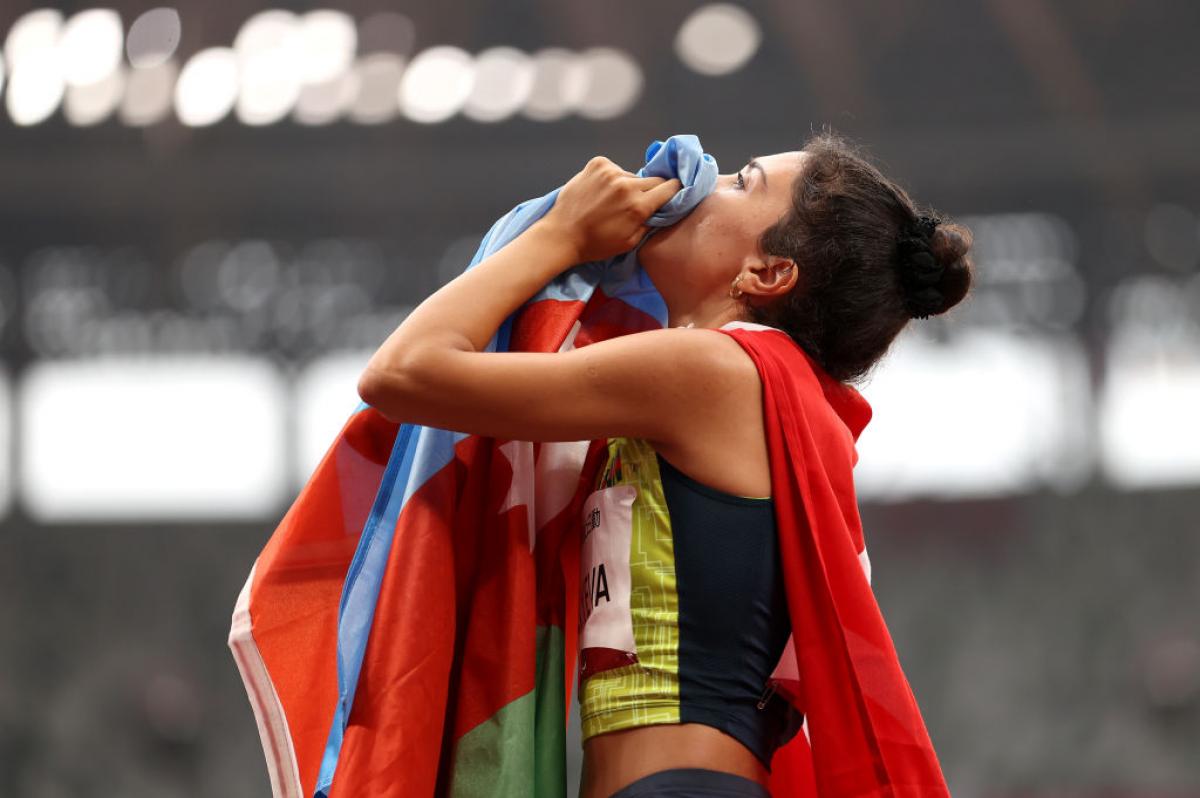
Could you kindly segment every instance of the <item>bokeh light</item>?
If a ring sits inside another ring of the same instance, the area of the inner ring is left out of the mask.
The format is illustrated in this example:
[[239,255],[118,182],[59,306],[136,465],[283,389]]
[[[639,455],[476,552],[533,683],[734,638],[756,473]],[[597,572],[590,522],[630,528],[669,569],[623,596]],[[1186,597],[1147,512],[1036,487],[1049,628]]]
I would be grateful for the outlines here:
[[7,515],[11,503],[13,483],[12,474],[12,463],[11,459],[13,450],[10,430],[14,429],[11,418],[12,408],[12,402],[8,372],[0,367],[0,519]]
[[600,47],[584,51],[580,56],[580,62],[587,75],[587,83],[579,100],[578,113],[585,118],[598,120],[614,118],[627,112],[634,106],[641,94],[643,79],[640,66],[628,53],[614,48]]
[[399,55],[383,52],[375,52],[360,59],[355,63],[353,80],[356,94],[350,107],[349,116],[353,121],[362,124],[380,124],[392,121],[399,113],[399,94],[405,63]]
[[681,60],[694,71],[707,75],[725,75],[736,71],[745,65],[758,49],[761,41],[760,27],[754,17],[741,7],[726,3],[716,3],[699,8],[686,18],[678,32],[674,43],[676,52]]
[[54,113],[64,95],[65,83],[61,74],[57,57],[53,49],[25,52],[16,63],[10,76],[5,99],[10,118],[18,125],[25,126],[34,125],[44,121]]
[[316,10],[306,14],[301,18],[299,29],[302,74],[304,83],[324,83],[335,79],[348,70],[355,56],[357,44],[357,32],[354,19],[342,11]]
[[268,362],[249,358],[189,358],[164,356],[150,359],[107,358],[103,360],[40,362],[27,372],[18,393],[22,452],[20,494],[27,511],[39,521],[58,522],[75,519],[262,518],[275,511],[287,478],[282,456],[285,427],[280,409],[286,401],[285,385]]
[[244,23],[233,44],[238,61],[240,87],[236,103],[237,118],[247,125],[265,125],[278,121],[290,112],[298,98],[306,66],[300,22],[295,13],[279,10],[269,10],[255,14]]
[[348,111],[359,93],[359,74],[355,69],[351,68],[326,81],[307,84],[301,89],[293,114],[296,121],[306,125],[321,125],[333,122]]
[[299,487],[306,481],[340,430],[358,406],[357,382],[373,351],[337,353],[314,360],[298,374],[293,394],[296,449],[292,469],[293,484]]
[[408,66],[401,80],[399,91],[401,110],[408,119],[423,123],[432,123],[444,121],[458,112],[471,94],[474,83],[474,61],[470,54],[460,48],[449,46],[437,46],[419,53]]
[[178,46],[182,32],[180,14],[173,8],[161,7],[148,10],[139,16],[130,26],[126,39],[126,54],[130,64],[137,69],[148,69],[156,67],[164,63],[173,56]]
[[966,330],[950,342],[937,342],[911,329],[902,334],[862,390],[875,411],[859,442],[855,482],[864,498],[893,501],[922,497],[982,497],[1024,492],[1049,482],[1065,489],[1076,487],[1089,476],[1090,453],[1086,445],[1089,429],[1085,409],[1089,394],[1088,375],[1081,348],[1072,342],[1041,337],[1017,338],[1001,331]]
[[64,78],[67,84],[73,86],[83,86],[104,80],[117,69],[121,61],[124,41],[124,34],[120,17],[115,11],[108,9],[89,9],[75,14],[68,20],[63,28],[58,47]]
[[63,19],[61,12],[51,9],[39,9],[25,13],[13,23],[5,40],[3,50],[10,74],[14,71],[19,63],[32,56],[36,56],[47,51],[54,51],[57,47],[62,29]]
[[469,118],[482,122],[497,122],[512,116],[526,103],[533,88],[534,76],[533,62],[529,55],[513,47],[502,46],[488,49],[478,54],[475,60],[475,78],[473,87],[463,106],[463,114]]
[[125,75],[121,69],[116,69],[102,80],[89,84],[68,86],[63,106],[64,116],[70,124],[77,126],[90,126],[102,122],[110,116],[121,103],[125,87]]
[[13,23],[5,40],[3,50],[8,70],[8,85],[5,101],[10,118],[19,126],[35,125],[49,118],[57,108],[64,94],[65,86],[58,51],[63,25],[62,13],[51,9],[38,9],[24,14]]
[[238,99],[239,78],[237,56],[232,49],[215,47],[200,51],[191,57],[182,69],[175,87],[175,107],[177,116],[183,124],[195,127],[211,125],[219,121],[229,113]]
[[137,127],[152,125],[165,119],[171,110],[173,93],[179,69],[172,58],[159,64],[130,70],[126,77],[125,90],[122,96],[118,113],[122,122],[127,125]]
[[522,110],[525,116],[536,121],[549,122],[563,118],[577,109],[588,87],[589,75],[586,66],[582,64],[577,54],[565,49],[552,47],[540,50],[533,54],[534,79],[528,100]]

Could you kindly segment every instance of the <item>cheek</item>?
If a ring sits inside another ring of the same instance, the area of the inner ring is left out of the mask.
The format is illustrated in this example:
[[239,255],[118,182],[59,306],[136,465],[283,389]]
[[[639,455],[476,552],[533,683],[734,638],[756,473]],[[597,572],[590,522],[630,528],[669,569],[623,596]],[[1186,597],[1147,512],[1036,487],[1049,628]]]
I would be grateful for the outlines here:
[[724,198],[722,202],[715,202],[697,222],[696,235],[704,239],[704,245],[727,255],[732,254],[741,257],[748,249],[753,249],[759,228],[757,214],[748,213],[744,204]]
[[740,258],[756,248],[755,233],[741,197],[732,197],[718,190],[709,195],[684,219],[651,238],[646,244],[644,254],[651,257],[658,253],[687,258],[694,269],[701,261],[724,267],[730,258]]

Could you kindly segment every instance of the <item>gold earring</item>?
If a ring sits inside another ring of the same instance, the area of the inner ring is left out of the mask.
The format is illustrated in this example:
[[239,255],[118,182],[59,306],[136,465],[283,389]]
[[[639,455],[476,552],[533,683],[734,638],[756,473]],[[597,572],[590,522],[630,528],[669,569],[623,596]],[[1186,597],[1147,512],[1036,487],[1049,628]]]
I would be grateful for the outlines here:
[[732,285],[728,295],[732,298],[739,298],[743,293],[738,284],[744,275],[740,275],[732,281]]

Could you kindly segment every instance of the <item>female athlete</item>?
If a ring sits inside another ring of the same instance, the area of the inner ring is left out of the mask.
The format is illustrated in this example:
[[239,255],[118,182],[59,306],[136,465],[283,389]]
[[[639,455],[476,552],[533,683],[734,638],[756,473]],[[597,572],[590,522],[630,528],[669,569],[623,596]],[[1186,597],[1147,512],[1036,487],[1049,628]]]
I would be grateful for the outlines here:
[[[629,602],[624,622],[632,628],[635,654],[604,648],[582,654],[581,714],[584,740],[583,798],[695,795],[765,796],[771,756],[799,727],[786,701],[770,701],[763,690],[791,631],[777,554],[761,378],[749,354],[720,328],[762,324],[786,332],[832,379],[850,383],[864,377],[910,320],[943,313],[964,298],[971,282],[969,230],[918,210],[907,194],[840,138],[827,133],[811,138],[801,150],[756,157],[735,173],[720,176],[714,190],[683,220],[648,237],[644,222],[680,189],[680,181],[637,177],[599,156],[565,184],[552,210],[513,241],[427,298],[375,353],[358,384],[361,398],[392,419],[512,440],[563,441],[609,439],[597,489],[631,483],[637,490],[620,564]],[[555,276],[576,264],[625,253],[642,242],[636,254],[668,308],[668,327],[605,340],[559,354],[482,352],[503,321]],[[607,598],[615,580],[607,574],[588,589]]]

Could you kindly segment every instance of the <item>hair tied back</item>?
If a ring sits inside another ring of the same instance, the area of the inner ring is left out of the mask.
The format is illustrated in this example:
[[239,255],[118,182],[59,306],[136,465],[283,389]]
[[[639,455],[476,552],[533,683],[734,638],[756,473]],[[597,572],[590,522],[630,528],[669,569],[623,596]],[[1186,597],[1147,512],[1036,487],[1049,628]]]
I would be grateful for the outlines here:
[[911,317],[922,319],[941,312],[946,299],[939,287],[942,281],[944,267],[934,255],[932,243],[934,232],[941,220],[931,216],[919,215],[901,229],[897,245],[897,265],[906,307]]

